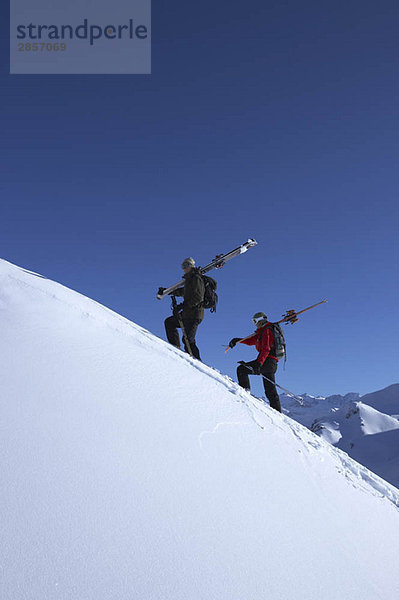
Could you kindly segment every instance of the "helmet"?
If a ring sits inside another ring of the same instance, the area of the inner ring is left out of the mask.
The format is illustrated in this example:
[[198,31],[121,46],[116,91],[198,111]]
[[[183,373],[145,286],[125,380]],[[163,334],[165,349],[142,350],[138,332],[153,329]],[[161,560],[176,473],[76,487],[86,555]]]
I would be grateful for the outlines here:
[[183,269],[190,267],[195,267],[195,260],[191,257],[187,257],[189,258],[184,259],[181,266],[182,266]]
[[256,325],[263,321],[267,321],[267,315],[263,312],[258,312],[254,314],[252,318],[253,323]]

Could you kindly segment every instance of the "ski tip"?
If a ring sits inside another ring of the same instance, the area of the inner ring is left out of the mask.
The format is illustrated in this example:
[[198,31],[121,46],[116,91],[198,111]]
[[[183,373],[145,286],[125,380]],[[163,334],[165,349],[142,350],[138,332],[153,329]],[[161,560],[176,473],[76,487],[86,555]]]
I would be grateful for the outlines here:
[[248,250],[256,245],[257,245],[256,239],[250,238],[245,243],[240,246],[240,254],[247,252]]

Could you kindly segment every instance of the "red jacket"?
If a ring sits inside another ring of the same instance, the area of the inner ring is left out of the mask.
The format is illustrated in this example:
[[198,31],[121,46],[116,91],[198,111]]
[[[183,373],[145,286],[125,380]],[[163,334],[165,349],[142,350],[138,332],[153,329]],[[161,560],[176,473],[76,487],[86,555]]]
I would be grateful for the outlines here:
[[272,358],[277,361],[278,359],[270,353],[274,348],[274,337],[271,328],[267,328],[271,325],[268,322],[266,325],[256,330],[255,334],[240,342],[250,346],[255,345],[257,350],[259,353],[257,360],[262,366],[266,359],[268,357]]

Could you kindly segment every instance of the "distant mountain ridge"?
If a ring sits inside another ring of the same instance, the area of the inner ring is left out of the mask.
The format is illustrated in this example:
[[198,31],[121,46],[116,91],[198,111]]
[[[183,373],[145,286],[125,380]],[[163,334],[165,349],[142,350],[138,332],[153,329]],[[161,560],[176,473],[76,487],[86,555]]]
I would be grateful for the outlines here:
[[361,401],[365,404],[369,405],[383,413],[398,417],[399,419],[399,383],[395,383],[381,390],[361,396]]
[[283,394],[281,398],[284,412],[333,445],[348,453],[350,456],[394,485],[399,487],[399,384],[392,384],[386,388],[361,396],[357,393],[351,393],[344,395],[335,395],[327,397],[316,397],[305,394],[301,396],[303,403],[301,404],[296,400]]

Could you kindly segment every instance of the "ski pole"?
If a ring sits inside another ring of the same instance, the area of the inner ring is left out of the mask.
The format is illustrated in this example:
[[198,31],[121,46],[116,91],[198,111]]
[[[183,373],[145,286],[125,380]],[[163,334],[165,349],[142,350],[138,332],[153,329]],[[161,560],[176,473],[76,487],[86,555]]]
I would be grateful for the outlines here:
[[277,387],[282,390],[289,396],[297,400],[297,401],[300,405],[304,406],[304,402],[302,398],[294,394],[285,388],[275,382],[274,382],[265,376],[261,374],[263,378],[273,384]]
[[[293,324],[298,321],[298,316],[309,310],[327,302],[326,299],[313,305],[299,311],[292,310],[288,310],[281,320],[275,324],[285,323],[289,323]],[[248,339],[255,334],[251,334],[243,338],[236,343],[240,343]],[[226,354],[230,348],[230,345],[224,350]]]
[[[298,396],[291,392],[287,389],[273,381],[261,373],[259,374],[267,381],[271,383],[277,387],[282,390],[289,396],[297,400],[298,403],[303,406],[304,402],[302,398]],[[247,368],[251,370],[254,375],[254,371],[253,368],[249,366],[243,361],[239,361],[239,364],[245,365]]]
[[180,328],[181,328],[184,342],[190,356],[193,357],[193,355],[190,343],[187,336],[186,332],[181,315],[177,309],[176,297],[172,295],[172,301],[173,313],[177,318]]

